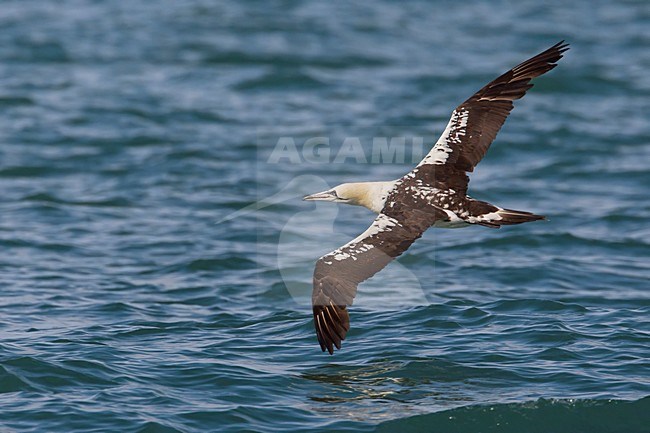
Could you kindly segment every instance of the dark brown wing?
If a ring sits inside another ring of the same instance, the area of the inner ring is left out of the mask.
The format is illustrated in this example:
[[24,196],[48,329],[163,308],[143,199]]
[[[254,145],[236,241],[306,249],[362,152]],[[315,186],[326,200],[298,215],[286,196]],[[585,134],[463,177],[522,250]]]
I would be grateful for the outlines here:
[[318,340],[322,350],[332,354],[335,346],[338,350],[349,329],[349,317],[347,306],[352,305],[357,289],[358,284],[371,277],[382,269],[391,261],[409,248],[435,220],[435,214],[415,209],[404,209],[391,218],[385,214],[380,214],[366,231],[342,247],[325,255],[318,260],[314,271],[312,301],[315,326]]
[[427,164],[446,165],[461,172],[471,172],[484,156],[512,109],[514,100],[522,98],[528,89],[532,88],[531,80],[553,69],[569,46],[562,41],[543,52],[511,69],[485,86],[455,109],[445,130],[433,148],[417,167]]

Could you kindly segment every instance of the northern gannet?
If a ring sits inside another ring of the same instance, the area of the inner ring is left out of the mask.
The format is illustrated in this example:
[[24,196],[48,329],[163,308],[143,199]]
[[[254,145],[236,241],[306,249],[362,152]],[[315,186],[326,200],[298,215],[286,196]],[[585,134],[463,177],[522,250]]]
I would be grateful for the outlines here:
[[530,80],[552,70],[568,48],[568,44],[561,41],[545,51],[520,64],[489,83],[455,109],[444,131],[432,149],[414,169],[396,181],[345,183],[329,190],[306,196],[303,200],[319,200],[363,206],[378,214],[368,229],[347,244],[319,258],[314,270],[312,299],[314,322],[318,341],[322,350],[333,354],[334,347],[339,349],[349,329],[349,315],[347,309],[353,302],[358,284],[373,276],[402,253],[430,227],[455,228],[476,224],[492,228],[544,219],[541,215],[503,208],[467,197],[468,175],[484,156],[513,107],[513,101],[523,97],[532,86]]

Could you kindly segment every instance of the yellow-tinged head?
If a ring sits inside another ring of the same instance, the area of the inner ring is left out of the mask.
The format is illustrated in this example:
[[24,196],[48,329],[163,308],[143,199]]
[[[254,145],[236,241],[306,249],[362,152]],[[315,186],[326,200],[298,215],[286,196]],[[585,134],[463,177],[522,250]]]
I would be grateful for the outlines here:
[[317,201],[326,201],[344,203],[366,207],[376,213],[380,213],[383,207],[389,192],[395,184],[394,180],[389,182],[369,182],[345,183],[337,186],[329,190],[306,196],[302,200]]

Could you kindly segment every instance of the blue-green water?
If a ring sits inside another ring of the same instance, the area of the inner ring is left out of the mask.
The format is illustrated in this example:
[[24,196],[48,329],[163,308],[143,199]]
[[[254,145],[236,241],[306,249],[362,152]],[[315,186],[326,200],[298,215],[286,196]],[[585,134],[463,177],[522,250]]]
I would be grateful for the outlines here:
[[[648,198],[650,151],[650,7],[646,1],[380,2],[351,6],[345,2],[291,1],[258,2],[73,0],[58,2],[14,0],[0,6],[0,432],[194,432],[223,431],[650,432],[650,205]],[[351,313],[352,329],[341,351],[329,356],[320,352],[313,330],[309,297],[314,260],[364,230],[373,217],[365,209],[301,202],[301,196],[344,181],[394,179],[412,168],[412,160],[373,161],[372,137],[423,137],[425,148],[440,134],[453,107],[496,75],[563,38],[573,45],[566,57],[520,102],[469,185],[472,196],[501,205],[547,215],[550,221],[494,230],[478,227],[451,231],[431,230],[396,263],[361,286]],[[302,153],[305,140],[327,136],[330,159]],[[348,137],[358,137],[365,153],[334,162]],[[272,157],[282,136],[296,143],[297,159]]]

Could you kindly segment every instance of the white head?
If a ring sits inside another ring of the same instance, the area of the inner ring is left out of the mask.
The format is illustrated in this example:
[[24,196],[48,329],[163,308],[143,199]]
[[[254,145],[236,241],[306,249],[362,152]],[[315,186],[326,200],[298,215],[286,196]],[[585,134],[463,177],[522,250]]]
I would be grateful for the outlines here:
[[328,190],[303,197],[303,200],[316,201],[325,201],[343,203],[366,207],[376,213],[380,213],[383,207],[389,192],[395,184],[394,180],[389,182],[369,182],[345,183]]

